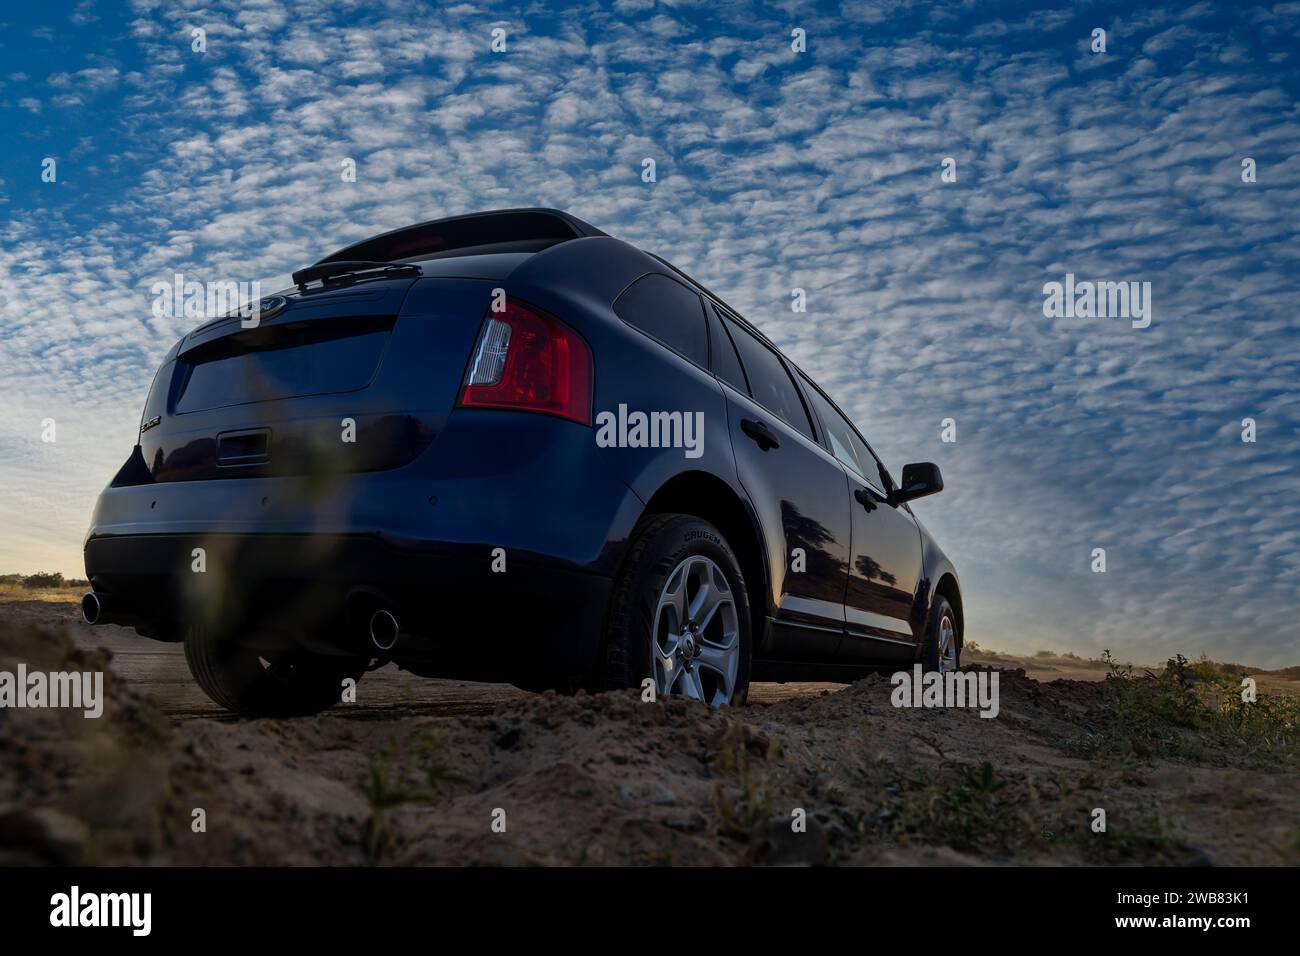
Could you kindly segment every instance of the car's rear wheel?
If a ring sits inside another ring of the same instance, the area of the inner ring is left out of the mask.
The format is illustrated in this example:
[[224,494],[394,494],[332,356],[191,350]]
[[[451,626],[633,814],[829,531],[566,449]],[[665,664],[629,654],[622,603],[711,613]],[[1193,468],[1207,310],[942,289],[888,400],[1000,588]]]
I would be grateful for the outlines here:
[[354,658],[317,655],[295,650],[287,650],[276,653],[258,650],[240,642],[238,634],[212,624],[195,622],[186,626],[183,641],[186,660],[197,683],[214,702],[231,712],[250,717],[285,717],[315,715],[340,701],[346,680],[358,681],[365,671],[368,661]]
[[653,680],[657,695],[678,695],[704,702],[713,707],[744,704],[748,692],[751,654],[749,608],[740,564],[722,534],[710,523],[692,515],[650,515],[634,531],[625,563],[614,588],[606,646],[606,683],[616,687],[641,687],[646,679]]
[[925,670],[943,673],[958,670],[960,666],[960,643],[956,621],[956,616],[949,602],[944,597],[936,597],[932,608],[923,651]]

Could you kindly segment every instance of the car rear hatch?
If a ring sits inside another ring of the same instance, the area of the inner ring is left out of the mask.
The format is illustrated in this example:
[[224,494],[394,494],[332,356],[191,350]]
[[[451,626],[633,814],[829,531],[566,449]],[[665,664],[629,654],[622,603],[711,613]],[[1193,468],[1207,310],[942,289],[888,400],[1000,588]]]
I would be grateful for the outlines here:
[[558,210],[518,209],[456,217],[411,226],[355,243],[294,274],[298,289],[284,296],[287,303],[248,329],[238,315],[214,320],[189,333],[170,353],[155,378],[142,419],[140,442],[113,482],[113,487],[165,482],[367,472],[398,468],[414,460],[432,444],[453,407],[492,292],[523,262],[541,249],[579,237],[604,235],[597,229]]
[[[468,356],[491,294],[489,281],[405,277],[369,279],[287,295],[286,307],[246,329],[237,315],[210,322],[186,336],[159,370],[147,401],[135,468],[125,468],[115,484],[364,472],[401,467],[429,447],[452,408]],[[421,294],[410,294],[418,282],[425,286]]]

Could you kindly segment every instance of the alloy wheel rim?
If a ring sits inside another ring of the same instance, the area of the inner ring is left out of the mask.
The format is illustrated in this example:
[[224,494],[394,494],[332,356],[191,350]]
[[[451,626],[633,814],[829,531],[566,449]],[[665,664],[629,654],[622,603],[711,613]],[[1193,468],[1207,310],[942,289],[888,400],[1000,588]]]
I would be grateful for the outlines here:
[[656,605],[651,644],[656,690],[659,695],[676,695],[704,702],[715,708],[730,704],[734,698],[740,658],[740,640],[736,604],[725,574],[713,560],[700,554],[682,560],[667,578]]
[[940,673],[956,670],[957,666],[957,644],[955,638],[955,629],[950,616],[944,615],[939,624],[938,637],[938,660]]

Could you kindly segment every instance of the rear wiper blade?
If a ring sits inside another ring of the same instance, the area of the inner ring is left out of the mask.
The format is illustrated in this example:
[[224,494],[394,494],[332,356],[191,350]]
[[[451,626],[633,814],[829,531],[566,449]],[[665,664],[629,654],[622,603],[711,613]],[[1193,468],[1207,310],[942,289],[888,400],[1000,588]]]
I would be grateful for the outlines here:
[[359,260],[341,260],[313,265],[292,273],[292,280],[300,289],[304,289],[310,282],[339,276],[372,271],[380,271],[398,273],[422,273],[420,267],[413,263],[400,263]]

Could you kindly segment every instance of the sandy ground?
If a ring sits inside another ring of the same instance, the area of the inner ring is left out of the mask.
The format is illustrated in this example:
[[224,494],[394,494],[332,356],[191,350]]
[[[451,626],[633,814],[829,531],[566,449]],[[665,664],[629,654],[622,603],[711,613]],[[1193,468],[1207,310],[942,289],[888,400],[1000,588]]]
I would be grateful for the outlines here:
[[[180,646],[143,640],[130,629],[111,626],[87,627],[81,620],[77,602],[81,591],[53,589],[39,592],[40,600],[21,600],[22,592],[0,595],[0,616],[27,625],[58,623],[66,627],[77,646],[89,649],[103,648],[112,655],[114,671],[130,685],[146,691],[164,713],[175,718],[209,717],[231,719],[205,696],[192,679]],[[359,688],[358,700],[349,713],[361,719],[408,715],[445,716],[491,713],[499,703],[531,696],[511,685],[419,679],[390,666],[368,674]],[[1099,662],[1066,658],[1025,659],[992,653],[968,654],[968,662],[1022,668],[1033,680],[1101,680],[1107,671]],[[755,683],[751,688],[750,703],[768,704],[791,697],[806,697],[843,688],[844,684],[794,682],[790,683]]]
[[[890,705],[891,684],[881,676],[851,684],[756,684],[750,707],[719,713],[679,699],[646,704],[632,691],[568,698],[525,693],[509,686],[422,680],[385,667],[358,685],[358,700],[313,719],[246,721],[224,715],[194,686],[178,647],[147,642],[120,628],[82,626],[71,602],[0,602],[0,668],[108,670],[108,704],[99,721],[55,710],[0,710],[0,862],[199,864],[919,864],[1017,863],[1292,864],[1300,862],[1300,812],[1294,729],[1267,747],[1180,746],[1172,758],[1112,735],[1099,665],[1055,658],[1001,671],[1001,714],[990,721],[969,710],[900,710]],[[1107,813],[1104,834],[1091,827],[1098,807]],[[1036,681],[1068,670],[1071,680]]]
[[[16,602],[0,606],[0,615],[29,624],[56,622],[65,626],[78,648],[107,650],[112,658],[114,671],[130,686],[145,690],[163,713],[172,718],[206,718],[234,720],[204,695],[190,675],[181,646],[141,639],[132,629],[112,626],[88,627],[81,621],[78,607],[68,602]],[[499,704],[534,696],[511,685],[423,679],[389,666],[367,674],[358,685],[358,700],[347,708],[348,719],[399,719],[412,716],[446,716],[491,714]],[[803,683],[755,685],[751,699],[766,704],[792,696],[805,696],[844,686],[840,684]]]

